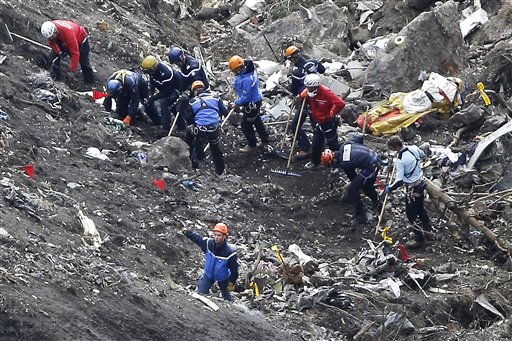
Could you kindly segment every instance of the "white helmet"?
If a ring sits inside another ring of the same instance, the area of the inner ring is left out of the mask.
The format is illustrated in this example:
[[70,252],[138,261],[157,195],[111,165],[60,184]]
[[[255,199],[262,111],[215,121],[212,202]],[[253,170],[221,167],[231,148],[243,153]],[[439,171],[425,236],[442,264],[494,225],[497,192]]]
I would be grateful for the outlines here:
[[48,39],[57,31],[57,27],[56,26],[53,22],[49,21],[47,21],[43,23],[41,27],[41,33],[43,36],[44,37]]
[[304,81],[304,85],[307,87],[318,87],[320,84],[320,76],[317,74],[309,74],[305,76]]

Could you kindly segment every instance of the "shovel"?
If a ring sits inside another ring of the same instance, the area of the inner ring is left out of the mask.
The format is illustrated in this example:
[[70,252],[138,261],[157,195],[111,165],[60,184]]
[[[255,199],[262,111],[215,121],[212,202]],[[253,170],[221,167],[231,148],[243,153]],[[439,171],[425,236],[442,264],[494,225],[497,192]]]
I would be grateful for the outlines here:
[[[384,198],[380,214],[379,213],[378,221],[376,225],[375,232],[375,236],[377,236],[380,224],[382,220],[385,208],[387,202],[388,194],[390,193],[386,193]],[[390,178],[388,183],[392,183],[391,182],[394,176],[396,167],[396,163],[394,163]]]
[[[302,176],[298,173],[289,171],[291,163],[292,157],[293,157],[295,144],[300,128],[300,124],[297,124],[295,131],[294,137],[292,143],[287,165],[286,169],[284,170],[275,169],[271,169],[271,172],[278,174],[286,175],[291,176],[295,176],[297,177]],[[299,118],[298,122],[301,122],[306,100],[306,96],[302,102],[301,109],[299,114]]]
[[19,38],[28,42],[34,45],[45,48],[45,49],[52,50],[51,47],[48,46],[35,41],[30,39],[23,36],[10,31],[7,25],[7,24],[4,23],[6,31],[6,32],[8,35],[9,39],[11,42],[12,43],[14,42],[13,37],[13,36]]

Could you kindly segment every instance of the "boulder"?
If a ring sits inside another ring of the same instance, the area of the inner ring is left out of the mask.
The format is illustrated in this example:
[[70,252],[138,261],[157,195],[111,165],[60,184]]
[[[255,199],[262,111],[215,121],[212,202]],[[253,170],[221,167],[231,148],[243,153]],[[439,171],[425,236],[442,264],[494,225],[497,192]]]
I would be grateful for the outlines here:
[[172,173],[177,173],[191,167],[191,164],[189,156],[189,147],[184,141],[174,136],[166,137],[159,140],[152,145],[148,153],[148,163],[158,169],[167,168]]

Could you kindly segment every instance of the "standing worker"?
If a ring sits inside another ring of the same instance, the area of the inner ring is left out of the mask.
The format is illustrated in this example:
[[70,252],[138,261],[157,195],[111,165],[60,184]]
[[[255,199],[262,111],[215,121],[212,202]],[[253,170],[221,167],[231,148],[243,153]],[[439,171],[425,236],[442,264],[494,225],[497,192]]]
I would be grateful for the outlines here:
[[[396,177],[393,183],[385,187],[385,192],[389,193],[404,184],[406,187],[406,194],[405,198],[406,206],[406,214],[414,234],[414,240],[405,245],[410,248],[419,248],[425,246],[425,236],[424,231],[431,231],[432,228],[430,219],[424,206],[424,192],[426,188],[426,184],[423,178],[422,164],[419,160],[425,157],[424,151],[415,145],[405,146],[399,136],[393,136],[387,140],[387,145],[390,150],[398,152],[398,157],[396,161]],[[419,216],[421,223],[421,229],[416,226],[415,221]]]
[[215,282],[217,282],[222,294],[223,298],[230,302],[234,300],[230,293],[234,288],[239,275],[236,248],[227,242],[228,228],[225,223],[217,223],[213,229],[213,238],[204,237],[195,232],[183,227],[182,233],[198,245],[205,254],[205,264],[204,273],[198,282],[198,292],[202,294],[207,294]]
[[93,70],[90,64],[89,57],[90,48],[88,38],[88,33],[87,29],[70,20],[55,20],[44,22],[41,27],[41,34],[47,39],[52,51],[51,60],[53,60],[52,67],[52,74],[57,81],[62,81],[61,58],[63,53],[67,53],[71,57],[70,66],[70,77],[73,78],[78,68],[78,64],[80,63],[85,84],[94,84],[94,78]]
[[334,168],[342,168],[350,181],[348,188],[347,200],[355,207],[355,216],[357,223],[362,224],[367,223],[367,215],[359,191],[362,190],[371,199],[374,209],[377,209],[379,205],[378,195],[374,187],[380,164],[384,163],[376,152],[363,144],[363,136],[359,135],[350,141],[344,143],[339,150],[334,152],[329,149],[324,150],[321,157],[322,164],[326,166],[330,165]]
[[[145,105],[146,113],[151,117],[160,117],[163,131],[163,134],[167,135],[171,127],[171,113],[174,109],[174,105],[180,96],[181,82],[181,74],[176,70],[162,62],[159,62],[155,56],[149,55],[142,60],[141,65],[141,69],[150,76],[149,97]],[[177,125],[179,131],[184,131],[187,125],[185,120],[182,115],[178,118]],[[159,114],[154,103],[159,100],[160,110]]]
[[305,169],[315,169],[319,167],[321,160],[321,155],[326,141],[330,150],[339,150],[339,145],[337,131],[339,117],[338,116],[345,106],[345,102],[327,87],[320,84],[320,75],[312,73],[307,75],[304,80],[305,88],[300,95],[301,99],[305,99],[310,108],[311,112],[310,118],[312,122],[313,129],[313,140],[311,161],[305,165]]
[[299,124],[299,130],[297,138],[298,153],[295,155],[296,159],[303,159],[311,155],[311,143],[306,133],[302,127],[307,115],[304,113],[299,123],[299,117],[301,106],[301,101],[298,95],[305,89],[304,80],[307,74],[314,73],[324,74],[326,68],[318,61],[314,59],[309,59],[304,55],[298,47],[293,45],[286,48],[283,53],[284,57],[292,63],[292,70],[290,91],[295,98],[294,99],[295,114],[291,124],[291,131],[293,132]]
[[209,82],[205,71],[197,59],[188,54],[182,49],[178,47],[174,47],[169,51],[168,56],[170,63],[178,66],[181,72],[182,76],[182,90],[185,91],[190,90],[193,82],[198,80],[203,82],[205,91],[209,91]]
[[[130,125],[133,119],[137,118],[142,119],[142,113],[139,113],[139,103],[143,103],[148,97],[148,83],[144,79],[140,73],[130,71],[125,69],[114,72],[108,79],[106,85],[108,95],[104,100],[103,104],[106,111],[110,112],[112,109],[112,100],[114,100],[116,104],[116,112],[126,125]],[[156,116],[150,116],[151,120],[156,124],[161,125],[160,118],[157,114]]]
[[190,101],[190,111],[193,117],[189,119],[195,123],[187,128],[185,140],[190,148],[190,155],[193,167],[197,168],[199,162],[205,159],[205,154],[204,149],[205,141],[209,142],[216,174],[221,175],[224,171],[225,165],[222,151],[220,147],[220,117],[228,115],[228,111],[220,98],[212,96],[210,92],[206,90],[206,88],[202,81],[198,80],[193,82],[191,88],[194,97]]
[[[253,151],[258,147],[263,149],[269,142],[269,135],[260,117],[260,111],[262,103],[262,94],[259,88],[259,79],[253,61],[249,60],[245,60],[239,56],[235,55],[229,59],[228,65],[230,69],[236,76],[233,85],[235,92],[239,97],[231,106],[238,112],[242,112],[243,116],[241,124],[242,131],[247,140],[247,144],[239,151],[245,153]],[[262,142],[257,147],[257,141],[256,139],[255,128]]]

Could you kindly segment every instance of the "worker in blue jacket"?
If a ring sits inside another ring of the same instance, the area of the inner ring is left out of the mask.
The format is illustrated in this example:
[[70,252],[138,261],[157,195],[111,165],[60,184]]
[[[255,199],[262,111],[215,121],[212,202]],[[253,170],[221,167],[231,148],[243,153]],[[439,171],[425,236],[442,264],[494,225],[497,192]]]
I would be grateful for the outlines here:
[[169,51],[168,56],[170,63],[178,66],[182,75],[182,90],[186,91],[190,90],[193,82],[199,80],[204,84],[205,90],[209,90],[209,82],[206,73],[204,69],[197,59],[188,54],[182,49],[178,47],[174,47]]
[[[262,103],[262,94],[259,88],[259,79],[253,61],[249,60],[245,60],[239,56],[235,55],[229,59],[228,65],[230,69],[236,76],[233,85],[235,91],[239,98],[232,104],[232,108],[238,112],[242,112],[243,116],[241,124],[242,131],[247,140],[247,145],[240,150],[240,152],[249,152],[254,151],[257,147],[262,148],[266,147],[269,142],[269,134],[262,121],[260,115],[260,111]],[[255,129],[261,139],[261,143],[257,145]]]
[[195,122],[187,128],[185,140],[190,148],[190,155],[192,162],[193,168],[198,168],[200,162],[205,159],[204,145],[207,140],[209,142],[216,174],[221,175],[224,171],[225,165],[222,151],[220,145],[220,117],[228,115],[228,111],[221,99],[212,95],[206,88],[205,84],[201,80],[197,80],[192,83],[191,89],[194,95],[189,103],[189,110],[185,111],[192,116],[186,120]]
[[239,275],[236,248],[227,242],[228,228],[226,224],[222,223],[217,223],[213,229],[214,238],[204,237],[197,233],[186,228],[181,229],[183,234],[198,245],[202,249],[205,254],[205,264],[204,273],[198,282],[198,292],[202,294],[207,294],[216,281],[222,294],[223,298],[231,302],[234,299],[230,293],[234,288]]
[[[112,111],[112,100],[114,100],[116,105],[116,112],[126,125],[130,125],[134,118],[141,118],[142,113],[139,110],[139,103],[143,103],[145,99],[147,99],[149,91],[148,82],[144,79],[140,73],[130,71],[125,69],[114,72],[108,79],[106,85],[108,95],[104,100],[103,104],[106,111]],[[159,115],[149,115],[153,113],[148,113],[148,115],[154,123],[158,125],[161,124]]]
[[329,165],[334,168],[342,168],[350,181],[347,197],[348,201],[351,202],[355,209],[355,216],[357,223],[362,224],[367,223],[367,217],[366,212],[359,193],[361,189],[371,200],[374,208],[379,207],[379,202],[378,195],[374,187],[380,165],[384,163],[376,152],[363,144],[363,136],[358,134],[355,138],[343,144],[338,151],[334,152],[329,149],[324,150],[321,157],[322,164]]
[[[141,69],[150,76],[149,91],[149,97],[146,102],[145,108],[147,113],[151,113],[151,115],[157,115],[157,111],[154,103],[159,100],[160,108],[160,115],[163,132],[168,133],[171,126],[171,112],[175,111],[174,106],[180,95],[182,84],[181,75],[179,71],[175,70],[167,64],[160,62],[153,56],[146,56],[141,63]],[[182,116],[178,118],[177,125],[178,130],[184,131],[187,125],[185,120]]]

